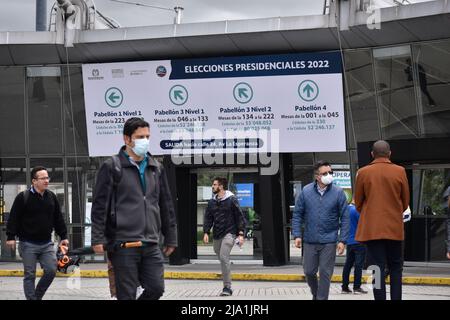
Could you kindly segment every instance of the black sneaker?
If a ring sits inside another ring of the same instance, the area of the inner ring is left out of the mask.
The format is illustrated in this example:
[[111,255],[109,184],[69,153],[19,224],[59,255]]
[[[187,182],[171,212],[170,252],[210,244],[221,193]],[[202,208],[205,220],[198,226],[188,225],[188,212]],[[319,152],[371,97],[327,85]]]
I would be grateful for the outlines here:
[[343,287],[341,293],[344,294],[349,294],[353,292],[347,287],[345,288],[346,287]]
[[231,289],[232,288],[224,287],[222,293],[221,291],[220,296],[231,296],[233,292]]
[[357,289],[353,289],[353,293],[356,294],[366,294],[369,292],[361,288],[355,288]]

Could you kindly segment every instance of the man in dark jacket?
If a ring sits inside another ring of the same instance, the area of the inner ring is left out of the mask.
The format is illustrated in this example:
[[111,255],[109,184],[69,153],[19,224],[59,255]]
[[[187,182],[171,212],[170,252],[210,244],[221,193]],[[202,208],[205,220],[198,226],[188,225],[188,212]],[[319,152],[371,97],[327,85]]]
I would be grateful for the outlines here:
[[[48,189],[50,178],[46,168],[39,166],[32,169],[31,173],[32,181],[32,188],[18,194],[14,201],[7,224],[7,245],[14,250],[16,242],[15,237],[18,236],[19,240],[19,254],[21,255],[24,266],[24,292],[27,300],[41,300],[55,277],[57,265],[55,248],[51,238],[51,234],[54,228],[61,239],[61,245],[68,245],[66,224],[65,224],[56,195]],[[38,260],[43,270],[45,272],[35,288],[36,268],[36,264]]]
[[[163,166],[154,159],[148,152],[150,132],[148,123],[140,118],[131,118],[126,121],[123,131],[123,137],[125,144],[120,150],[118,156],[120,167],[116,167],[112,158],[108,159],[100,168],[97,177],[91,214],[92,224],[92,245],[95,252],[99,254],[103,253],[106,248],[114,270],[117,299],[122,300],[132,300],[136,298],[136,289],[140,284],[145,289],[139,299],[158,300],[164,292],[164,277],[163,257],[159,245],[161,232],[164,237],[164,255],[169,256],[177,246],[177,227],[175,213],[167,178]],[[117,170],[120,175],[120,181],[116,181]]]
[[232,292],[231,285],[230,254],[237,236],[239,241],[238,245],[242,246],[244,242],[244,233],[246,221],[240,207],[237,199],[232,192],[227,190],[227,182],[226,178],[216,177],[213,182],[212,189],[214,196],[209,202],[205,211],[203,231],[204,231],[203,243],[208,243],[210,230],[213,228],[213,242],[214,250],[218,257],[221,263],[222,274],[224,287],[221,296],[231,296]]

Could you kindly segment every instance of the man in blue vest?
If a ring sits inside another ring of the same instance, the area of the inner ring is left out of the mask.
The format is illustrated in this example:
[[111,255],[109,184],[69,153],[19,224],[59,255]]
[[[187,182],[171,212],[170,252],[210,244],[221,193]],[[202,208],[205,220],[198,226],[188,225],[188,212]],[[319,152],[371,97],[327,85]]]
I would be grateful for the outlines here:
[[350,271],[354,265],[354,276],[353,293],[357,294],[365,294],[368,292],[362,288],[361,289],[362,272],[365,263],[366,253],[366,249],[365,245],[360,243],[355,240],[355,236],[359,219],[360,214],[356,209],[353,201],[349,206],[350,228],[349,237],[347,243],[347,249],[345,265],[344,265],[342,277],[343,281],[342,288],[342,293],[352,293],[352,292],[349,288],[349,281]]

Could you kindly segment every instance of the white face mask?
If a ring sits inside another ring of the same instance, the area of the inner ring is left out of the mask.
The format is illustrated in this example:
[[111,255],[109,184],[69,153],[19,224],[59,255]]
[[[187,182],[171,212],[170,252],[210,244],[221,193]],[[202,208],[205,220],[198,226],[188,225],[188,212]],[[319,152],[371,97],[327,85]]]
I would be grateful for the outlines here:
[[135,154],[141,157],[144,157],[146,154],[148,150],[149,144],[149,139],[144,138],[142,139],[136,139],[134,140],[135,146],[131,148]]
[[330,174],[329,174],[325,176],[322,175],[321,177],[321,181],[324,185],[328,185],[332,183],[333,181],[333,176]]

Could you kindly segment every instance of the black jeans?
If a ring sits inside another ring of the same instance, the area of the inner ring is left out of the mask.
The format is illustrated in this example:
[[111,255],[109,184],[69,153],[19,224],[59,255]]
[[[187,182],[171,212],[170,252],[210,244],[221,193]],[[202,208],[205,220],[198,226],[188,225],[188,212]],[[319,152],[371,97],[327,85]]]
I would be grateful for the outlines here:
[[141,300],[157,300],[163,295],[164,289],[164,270],[162,253],[158,245],[152,245],[136,248],[120,248],[108,254],[113,266],[115,277],[115,282],[118,300],[136,300],[136,289],[140,284],[145,290],[139,298]]
[[361,287],[362,271],[364,266],[366,255],[366,248],[364,244],[359,244],[347,245],[347,251],[345,264],[343,270],[343,283],[342,288],[348,288],[349,284],[349,278],[352,267],[354,266],[354,282],[353,289],[357,289]]
[[[373,292],[375,300],[386,300],[385,269],[386,263],[390,271],[390,292],[391,300],[402,300],[402,267],[403,263],[402,254],[402,241],[390,240],[373,240],[366,242],[367,248],[369,266],[378,266],[380,274],[378,279],[380,283],[379,289],[374,286]],[[375,282],[377,279],[376,274],[375,276]]]

